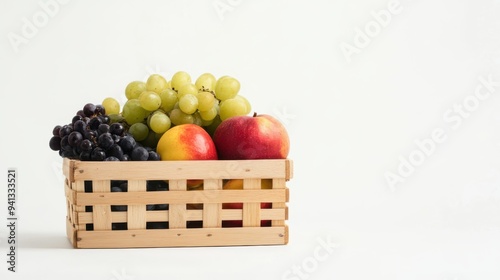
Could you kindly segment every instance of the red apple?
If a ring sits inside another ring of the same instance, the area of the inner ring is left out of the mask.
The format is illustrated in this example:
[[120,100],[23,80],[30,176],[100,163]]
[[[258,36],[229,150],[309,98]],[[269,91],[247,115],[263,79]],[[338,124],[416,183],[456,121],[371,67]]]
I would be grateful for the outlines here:
[[193,124],[181,124],[173,127],[166,131],[161,137],[157,145],[157,151],[160,156],[161,160],[217,160],[217,151],[212,139],[208,133],[200,126]]
[[287,158],[289,151],[289,136],[284,126],[278,120],[271,116],[254,114],[253,116],[237,116],[231,117],[221,122],[214,133],[213,138],[218,154],[219,159],[226,160],[255,159],[283,159]]

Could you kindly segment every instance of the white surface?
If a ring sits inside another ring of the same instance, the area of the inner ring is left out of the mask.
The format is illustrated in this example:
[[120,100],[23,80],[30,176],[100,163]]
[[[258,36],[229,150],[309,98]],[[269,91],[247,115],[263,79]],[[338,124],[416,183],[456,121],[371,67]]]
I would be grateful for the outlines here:
[[[460,124],[443,117],[456,103],[470,102],[481,77],[500,81],[499,0],[450,1],[400,0],[401,10],[348,62],[340,47],[344,43],[354,45],[355,29],[373,25],[373,12],[387,9],[388,1],[228,1],[71,1],[65,4],[15,52],[8,34],[22,35],[23,17],[31,20],[43,10],[37,1],[0,1],[0,73],[2,87],[0,173],[17,166],[19,173],[19,273],[7,273],[6,254],[7,227],[0,227],[1,279],[32,279],[42,277],[70,276],[74,279],[146,279],[150,276],[172,279],[323,279],[487,280],[500,278],[500,87],[477,105]],[[75,250],[70,248],[65,236],[65,205],[60,170],[61,159],[47,147],[53,125],[67,122],[87,102],[100,103],[107,95],[123,100],[125,84],[156,72],[169,76],[182,69],[195,76],[209,71],[217,76],[232,75],[241,81],[243,94],[251,101],[256,111],[281,117],[290,132],[292,147],[290,155],[295,164],[295,177],[290,183],[290,242],[288,246],[127,250]],[[390,188],[384,176],[388,172],[396,173],[401,157],[406,158],[419,149],[414,141],[430,137],[437,128],[446,137],[404,182]],[[213,4],[232,3],[232,10],[219,17]],[[6,217],[6,190],[1,188],[0,196],[1,216]],[[320,240],[329,240],[337,245],[328,255]]]

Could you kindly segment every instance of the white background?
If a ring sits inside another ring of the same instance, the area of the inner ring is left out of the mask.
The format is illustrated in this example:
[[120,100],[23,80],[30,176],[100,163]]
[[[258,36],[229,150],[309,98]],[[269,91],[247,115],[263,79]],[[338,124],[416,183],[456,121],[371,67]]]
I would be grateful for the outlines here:
[[[498,280],[500,276],[500,88],[498,83],[489,91],[482,88],[482,101],[473,95],[482,78],[500,82],[500,0],[459,1],[402,0],[394,3],[398,8],[381,26],[373,15],[388,9],[389,0],[363,1],[239,1],[234,0],[178,1],[62,1],[48,14],[37,1],[1,1],[0,5],[0,71],[1,91],[0,120],[2,140],[0,147],[0,172],[6,173],[7,167],[17,167],[19,175],[19,252],[18,273],[7,272],[7,227],[0,227],[0,273],[2,279],[31,279],[64,276],[80,279],[124,280],[157,277],[164,279],[346,279]],[[250,100],[255,111],[274,115],[284,122],[292,139],[290,157],[295,162],[295,176],[289,183],[291,194],[289,209],[290,242],[287,246],[204,248],[174,248],[119,250],[76,250],[71,248],[65,236],[65,203],[59,156],[47,146],[54,125],[68,123],[75,112],[88,102],[99,103],[108,95],[123,101],[125,84],[157,72],[168,77],[180,69],[195,77],[203,72],[237,77],[242,85],[241,93]],[[441,131],[445,140],[437,143],[423,159],[416,142],[428,139],[435,130]],[[398,167],[412,155],[418,160],[411,174],[398,173]],[[1,215],[6,223],[6,179],[0,195]],[[404,179],[391,188],[385,177],[389,172]],[[327,252],[320,240],[335,242],[335,249]],[[467,109],[461,117],[454,110],[465,103]],[[356,48],[356,52],[346,55],[340,46]],[[27,21],[37,24],[36,30],[24,30]],[[358,31],[370,28],[368,42]],[[314,253],[321,249],[321,261]]]

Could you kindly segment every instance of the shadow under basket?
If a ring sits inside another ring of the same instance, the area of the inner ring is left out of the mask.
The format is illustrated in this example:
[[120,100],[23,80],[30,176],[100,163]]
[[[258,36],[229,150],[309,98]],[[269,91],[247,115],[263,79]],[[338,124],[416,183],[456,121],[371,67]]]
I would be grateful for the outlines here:
[[[288,159],[258,160],[159,161],[99,162],[74,160],[63,158],[63,171],[65,178],[65,192],[67,203],[67,236],[74,248],[130,248],[153,247],[221,246],[269,245],[283,245],[288,243],[288,212],[289,190],[285,183],[292,178],[293,163]],[[231,180],[240,184],[238,188],[222,188]]]

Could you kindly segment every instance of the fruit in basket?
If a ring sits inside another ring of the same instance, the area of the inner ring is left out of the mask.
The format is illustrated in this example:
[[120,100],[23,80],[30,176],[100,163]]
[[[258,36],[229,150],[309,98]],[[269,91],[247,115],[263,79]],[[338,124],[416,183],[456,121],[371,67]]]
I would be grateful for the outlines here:
[[233,116],[249,115],[251,106],[247,99],[239,94],[240,83],[236,78],[229,76],[223,76],[218,79],[211,73],[203,73],[193,82],[189,73],[181,70],[173,74],[170,81],[158,74],[153,74],[149,76],[146,82],[138,81],[129,82],[125,90],[127,100],[120,114],[123,118],[127,125],[131,127],[131,133],[137,141],[155,148],[156,141],[145,141],[147,135],[142,128],[141,133],[133,126],[137,124],[145,124],[147,128],[160,136],[172,127],[184,124],[194,124],[202,127],[211,135],[221,121]]
[[165,132],[161,137],[157,145],[157,152],[160,156],[161,160],[217,160],[217,152],[214,144],[209,134],[200,126],[193,124],[182,124],[173,127]]
[[158,93],[157,93],[153,91],[143,91],[139,97],[139,102],[141,107],[145,110],[149,112],[155,111],[156,110],[160,108],[161,104],[161,98]]
[[251,109],[251,107],[247,104],[246,99],[234,97],[236,98],[231,98],[223,101],[220,105],[219,115],[220,115],[221,120],[225,120],[231,117],[236,116],[244,116],[250,113]]
[[148,91],[152,91],[157,93],[158,94],[160,93],[167,88],[168,88],[168,83],[166,79],[162,76],[158,74],[153,74],[148,77],[148,78],[146,82],[146,88]]
[[183,71],[179,71],[173,74],[171,81],[171,88],[177,91],[185,84],[190,84],[191,82],[191,77],[188,72]]
[[102,101],[102,105],[105,109],[106,114],[110,115],[113,114],[119,114],[120,112],[120,106],[119,102],[115,99],[111,97],[107,97]]
[[122,115],[128,125],[132,125],[136,123],[140,123],[145,121],[144,120],[149,116],[149,111],[148,111],[141,106],[141,103],[139,99],[129,99],[124,105],[122,111]]
[[155,151],[136,142],[132,135],[126,132],[126,128],[123,124],[118,122],[112,123],[110,118],[106,113],[104,106],[88,103],[80,110],[74,116],[71,123],[64,125],[58,125],[54,127],[51,138],[49,141],[49,146],[53,151],[58,151],[60,156],[72,159],[99,161],[107,161],[148,160],[158,160],[159,157]]
[[[58,151],[62,157],[85,160],[113,160],[145,159],[145,153],[140,149],[131,157],[132,147],[129,147],[132,142],[128,138],[121,146],[119,142],[126,136],[132,136],[136,144],[155,151],[161,137],[172,128],[186,124],[192,124],[201,127],[212,137],[215,131],[222,121],[237,116],[244,116],[250,114],[251,106],[247,99],[239,94],[240,88],[240,83],[236,78],[229,76],[222,76],[218,79],[210,73],[203,73],[194,82],[188,72],[178,71],[173,74],[170,80],[158,74],[151,74],[146,81],[133,81],[128,83],[125,89],[125,95],[127,100],[123,106],[114,98],[108,97],[103,100],[102,105],[86,104],[74,117],[71,124],[59,126],[53,134],[49,142],[49,146],[53,151]],[[188,159],[206,158],[213,159],[213,155],[200,156],[199,152],[194,152],[185,148],[186,145],[180,144],[177,152],[169,152],[170,157]],[[154,154],[150,159],[158,159]],[[125,150],[122,157],[120,149]],[[101,148],[94,151],[96,147]]]
[[146,83],[142,81],[132,81],[126,86],[125,91],[126,98],[129,100],[133,99],[137,99],[142,92],[146,90],[147,90]]
[[268,115],[260,115],[254,114],[254,116],[235,116],[222,121],[215,131],[213,137],[218,153],[219,159],[226,160],[259,159],[283,159],[287,158],[289,151],[289,137],[285,127],[279,121],[273,117]]
[[213,74],[209,73],[204,73],[199,76],[195,82],[195,86],[197,87],[199,91],[206,91],[204,92],[214,91],[217,79],[216,78]]
[[228,76],[223,76],[217,80],[215,87],[215,93],[217,98],[222,101],[236,97],[240,89],[240,84],[238,80],[232,77]]
[[[223,184],[223,189],[239,190],[243,188],[243,179],[232,179]],[[242,227],[242,220],[226,220],[222,222],[222,227]],[[243,209],[243,203],[239,202],[232,202],[230,203],[223,203],[222,208],[225,209]],[[261,189],[272,189],[272,179],[261,179]],[[261,202],[261,209],[272,209],[272,202]],[[271,220],[261,220],[261,226],[271,226]]]

